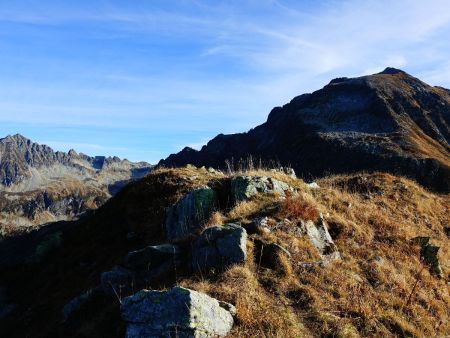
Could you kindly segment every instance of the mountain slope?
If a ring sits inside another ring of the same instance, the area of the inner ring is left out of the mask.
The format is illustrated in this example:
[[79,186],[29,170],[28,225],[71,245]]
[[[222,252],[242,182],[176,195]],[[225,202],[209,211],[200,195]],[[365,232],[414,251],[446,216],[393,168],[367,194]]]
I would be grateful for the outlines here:
[[247,161],[250,157],[265,162],[272,161],[293,167],[297,173],[306,178],[320,176],[330,173],[348,173],[362,171],[384,171],[407,176],[430,188],[440,191],[450,191],[450,92],[446,89],[430,86],[400,70],[389,68],[380,73],[356,78],[342,78],[334,79],[322,89],[310,94],[300,95],[284,106],[273,108],[266,122],[246,133],[229,135],[218,135],[199,151],[188,148],[161,161],[160,165],[170,167],[190,164],[224,168],[226,159],[229,166],[239,166],[240,161]]
[[[155,170],[144,178],[128,185],[93,214],[78,221],[54,224],[25,235],[8,239],[0,243],[0,285],[7,295],[3,305],[10,305],[9,312],[0,317],[0,334],[9,337],[123,337],[125,324],[120,317],[120,303],[116,295],[95,297],[84,303],[69,321],[64,319],[63,308],[74,298],[100,285],[102,272],[111,270],[116,265],[123,266],[127,253],[151,245],[166,243],[163,226],[167,209],[193,189],[207,185],[214,188],[224,199],[207,224],[238,223],[248,230],[247,262],[208,274],[177,268],[174,276],[161,282],[153,281],[146,287],[161,290],[180,285],[203,292],[236,306],[237,314],[231,337],[439,337],[448,335],[450,310],[449,279],[449,196],[433,194],[407,179],[381,173],[331,177],[318,181],[319,188],[310,188],[302,180],[271,171],[236,173],[229,175],[190,167],[188,168]],[[237,204],[226,198],[232,179],[238,175],[274,177],[296,189],[299,195],[280,199],[278,195],[261,193]],[[325,265],[310,264],[318,259],[318,253],[300,229],[305,217],[315,217],[319,212],[325,215],[330,234],[342,257]],[[420,247],[411,240],[418,236],[430,236],[434,245],[439,246],[438,257],[442,265],[442,278],[434,274],[426,262],[421,259]],[[261,244],[285,248],[281,256],[273,255],[268,259],[257,246]],[[255,233],[255,223],[266,217],[266,229]],[[139,290],[119,290],[117,295],[120,299]]]
[[129,181],[143,176],[151,169],[151,165],[144,162],[134,163],[114,157],[97,156],[93,157],[77,153],[73,150],[67,152],[55,152],[48,146],[35,143],[18,134],[0,139],[0,231],[4,234],[12,233],[53,221],[70,219],[79,215],[87,210],[96,208],[102,204]]

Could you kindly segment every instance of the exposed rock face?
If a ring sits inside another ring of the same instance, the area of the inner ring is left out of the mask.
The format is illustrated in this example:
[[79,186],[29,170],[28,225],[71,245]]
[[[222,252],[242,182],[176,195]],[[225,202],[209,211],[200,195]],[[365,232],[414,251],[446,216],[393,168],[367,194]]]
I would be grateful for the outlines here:
[[124,299],[121,307],[122,317],[127,323],[126,337],[130,338],[141,337],[223,337],[229,333],[233,325],[233,317],[229,310],[234,307],[230,304],[225,304],[204,294],[191,290],[179,287],[176,287],[167,291],[151,291],[143,290],[130,297]]
[[235,224],[225,224],[227,225],[213,227],[206,229],[199,238],[195,242],[192,254],[192,267],[197,270],[222,269],[233,264],[237,264],[245,262],[247,255],[246,247],[247,237],[247,233],[245,229]]
[[231,183],[231,196],[234,201],[241,201],[249,198],[259,193],[266,193],[270,192],[278,194],[284,196],[286,191],[293,190],[286,183],[282,182],[270,177],[244,176],[237,176],[232,178]]
[[450,91],[437,87],[433,87],[399,70],[388,69],[382,73],[356,78],[343,78],[332,81],[322,89],[310,94],[300,95],[284,106],[273,108],[266,122],[246,133],[230,135],[218,135],[199,151],[187,147],[179,153],[172,155],[159,163],[168,166],[183,166],[188,163],[201,166],[225,167],[225,160],[235,159],[260,158],[264,161],[278,161],[283,165],[290,165],[304,178],[320,176],[331,173],[346,173],[364,171],[384,171],[409,176],[425,186],[441,191],[450,191]]
[[421,246],[420,254],[425,263],[430,267],[430,271],[437,276],[441,278],[443,277],[442,269],[439,261],[438,254],[440,247],[430,243],[431,237],[416,237],[412,239],[413,243],[418,244]]
[[109,295],[126,293],[169,278],[173,278],[176,274],[177,269],[181,268],[183,263],[189,264],[186,258],[186,252],[183,252],[179,246],[171,244],[163,244],[154,246],[148,246],[142,249],[129,252],[124,259],[124,266],[116,266],[110,271],[101,273],[101,289]]
[[101,275],[101,287],[104,292],[111,295],[119,295],[125,292],[130,292],[135,283],[135,275],[133,271],[124,268],[119,266],[116,266],[110,271],[103,272]]
[[331,236],[328,231],[327,225],[322,215],[321,214],[320,220],[315,223],[311,221],[303,222],[301,227],[304,227],[305,231],[311,242],[315,246],[319,252],[323,260],[323,263],[333,260],[340,259],[340,254]]
[[79,154],[72,150],[67,153],[61,152],[55,152],[48,146],[35,143],[19,134],[0,139],[0,234],[7,235],[11,233],[27,231],[46,223],[63,220],[70,220],[77,217],[87,210],[96,209],[128,182],[133,179],[140,178],[151,170],[152,166],[145,162],[134,163],[114,157],[106,157],[102,156],[90,157],[83,154]]
[[174,243],[186,241],[193,238],[200,232],[201,228],[210,215],[217,202],[217,197],[215,191],[210,188],[205,186],[194,190],[185,196],[177,203],[168,210],[166,221],[166,234],[169,241]]
[[135,269],[146,270],[150,270],[161,265],[161,264],[166,262],[173,263],[177,261],[181,260],[181,249],[177,245],[167,244],[162,244],[155,246],[149,246],[143,249],[135,251],[130,252],[127,256],[125,260],[125,264],[128,268]]

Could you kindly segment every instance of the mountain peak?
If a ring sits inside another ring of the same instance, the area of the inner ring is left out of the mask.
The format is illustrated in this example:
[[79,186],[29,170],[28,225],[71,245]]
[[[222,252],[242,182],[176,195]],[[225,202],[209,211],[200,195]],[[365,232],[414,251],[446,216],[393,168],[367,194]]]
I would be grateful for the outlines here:
[[0,140],[0,142],[3,141],[29,141],[29,139],[28,139],[22,135],[18,133],[17,133],[13,135],[8,135]]
[[198,152],[184,150],[178,154],[173,154],[159,163],[167,167],[184,165],[189,163],[199,166],[224,167],[225,160],[245,160],[250,156],[266,162],[292,166],[295,171],[306,177],[315,177],[322,176],[326,173],[345,173],[371,170],[398,173],[411,177],[427,187],[441,191],[450,191],[450,169],[449,155],[450,133],[448,128],[450,115],[450,96],[448,91],[437,89],[399,69],[388,67],[381,73],[353,78],[340,77],[333,80],[323,88],[309,94],[297,96],[289,103],[272,110],[266,122],[244,134],[224,135],[213,139]]
[[381,74],[392,75],[399,74],[407,74],[404,71],[396,68],[391,67],[387,67],[381,72],[377,74]]

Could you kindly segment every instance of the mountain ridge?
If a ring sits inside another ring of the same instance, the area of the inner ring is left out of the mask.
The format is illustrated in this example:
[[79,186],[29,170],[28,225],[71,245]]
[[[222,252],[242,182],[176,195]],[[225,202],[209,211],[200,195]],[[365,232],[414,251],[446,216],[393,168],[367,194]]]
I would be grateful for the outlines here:
[[9,234],[24,230],[28,231],[49,222],[69,220],[79,216],[86,211],[95,209],[116,193],[127,183],[143,176],[151,170],[152,166],[145,162],[134,163],[117,157],[91,156],[79,153],[72,149],[68,152],[55,151],[49,146],[36,143],[18,133],[0,139],[0,233]]
[[199,166],[226,167],[225,161],[244,160],[250,157],[267,162],[272,161],[293,166],[297,173],[307,178],[322,176],[329,173],[348,173],[360,171],[383,171],[410,177],[429,188],[444,192],[450,190],[450,91],[439,87],[433,87],[399,69],[388,67],[381,73],[354,78],[343,78],[333,79],[321,89],[314,92],[297,96],[284,106],[273,108],[268,116],[267,121],[245,133],[227,135],[219,134],[198,151],[189,147],[160,161],[159,166],[176,167],[190,163]]

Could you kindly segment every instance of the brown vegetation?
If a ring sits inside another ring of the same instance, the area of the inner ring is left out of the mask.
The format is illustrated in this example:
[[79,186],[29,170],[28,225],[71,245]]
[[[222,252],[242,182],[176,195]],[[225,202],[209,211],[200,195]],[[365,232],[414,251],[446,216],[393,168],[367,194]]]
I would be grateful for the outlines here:
[[[411,337],[444,337],[450,333],[450,313],[449,274],[450,242],[448,236],[450,197],[429,192],[409,180],[387,174],[362,174],[330,177],[319,180],[320,189],[309,189],[303,182],[280,173],[253,171],[254,175],[272,175],[296,188],[299,194],[282,199],[274,195],[260,195],[236,205],[228,205],[214,213],[206,226],[235,221],[246,227],[256,216],[267,216],[270,233],[250,234],[248,241],[248,263],[209,276],[180,274],[174,282],[231,303],[237,307],[236,323],[231,337],[373,337],[388,336]],[[128,185],[119,195],[97,211],[94,217],[81,222],[77,230],[63,235],[63,245],[56,254],[32,268],[33,280],[24,280],[25,272],[10,270],[0,281],[4,284],[18,283],[21,291],[14,296],[33,305],[23,318],[28,324],[19,331],[17,337],[41,329],[41,336],[62,334],[53,325],[61,320],[61,307],[73,297],[98,284],[99,274],[120,263],[127,252],[151,243],[162,243],[165,209],[193,188],[212,182],[225,187],[230,176],[190,167],[181,169],[159,169],[140,181]],[[319,260],[320,256],[307,238],[298,231],[300,220],[316,220],[319,213],[324,215],[331,234],[343,258],[326,266],[307,264]],[[437,278],[420,259],[420,248],[410,240],[417,236],[431,236],[434,244],[441,246],[439,256],[444,274],[442,279]],[[103,317],[105,328],[118,319],[112,315],[105,319],[101,307],[78,331],[115,336],[122,334],[120,327],[107,331],[92,331],[93,325]],[[274,256],[275,269],[263,264],[256,248],[261,244],[275,243],[289,251],[290,257],[280,252]],[[124,240],[130,232],[137,236],[137,243]],[[105,310],[114,312],[115,304]],[[171,283],[151,287],[169,287]],[[56,281],[48,276],[62,276]],[[96,262],[81,266],[80,262]]]

